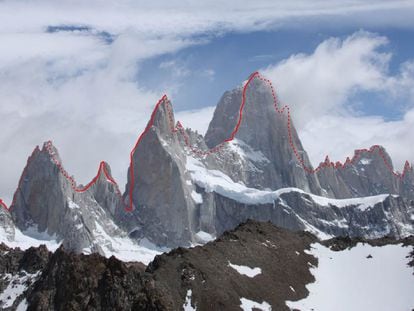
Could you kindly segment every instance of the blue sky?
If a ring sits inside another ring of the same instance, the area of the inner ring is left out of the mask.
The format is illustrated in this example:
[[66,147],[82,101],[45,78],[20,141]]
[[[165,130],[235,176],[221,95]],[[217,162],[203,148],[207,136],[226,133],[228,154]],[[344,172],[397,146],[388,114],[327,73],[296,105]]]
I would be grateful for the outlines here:
[[[229,33],[212,39],[206,43],[190,47],[168,55],[163,55],[146,60],[141,65],[137,78],[140,85],[151,89],[155,87],[168,91],[172,81],[178,83],[176,87],[170,90],[176,111],[200,108],[216,104],[224,91],[233,88],[249,76],[253,72],[282,61],[293,54],[303,53],[308,54],[312,53],[321,42],[331,37],[344,38],[362,29],[389,38],[389,44],[377,50],[392,54],[388,69],[390,74],[397,74],[400,64],[414,58],[414,30],[410,29],[375,27],[367,27],[363,28],[347,26],[343,29],[317,29],[295,28],[259,31],[250,33]],[[391,100],[383,97],[380,91],[358,91],[350,100],[362,115],[378,115],[383,117],[387,120],[394,120],[401,119],[405,111],[405,99],[395,99]]]
[[254,71],[259,70],[273,82],[282,102],[290,105],[297,130],[315,166],[329,153],[331,160],[343,160],[356,149],[376,144],[384,145],[393,158],[398,170],[406,159],[414,161],[414,152],[410,147],[414,138],[414,56],[414,2],[407,0],[388,1],[384,0],[246,1],[237,0],[181,1],[175,0],[151,2],[138,0],[61,0],[58,5],[54,0],[6,0],[0,2],[0,146],[0,197],[10,201],[28,156],[36,145],[51,139],[59,150],[65,167],[81,183],[87,183],[95,174],[101,160],[108,161],[120,186],[125,185],[129,153],[158,99],[165,93],[172,98],[177,118],[201,132],[205,131],[216,104],[224,91],[239,85]]

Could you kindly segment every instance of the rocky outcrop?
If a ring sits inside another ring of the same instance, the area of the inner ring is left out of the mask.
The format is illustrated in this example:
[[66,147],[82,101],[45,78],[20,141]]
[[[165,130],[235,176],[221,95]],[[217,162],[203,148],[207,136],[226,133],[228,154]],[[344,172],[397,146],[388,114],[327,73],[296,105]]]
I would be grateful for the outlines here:
[[68,253],[61,247],[51,257],[46,266],[42,271],[42,276],[33,286],[27,300],[31,310],[139,310],[138,302],[144,295],[142,280],[140,275],[144,269],[143,265],[139,263],[131,263],[127,265],[112,257],[108,259],[95,254],[87,256]]
[[[108,259],[97,254],[87,255],[68,253],[62,246],[53,255],[43,247],[30,249],[25,252],[0,245],[0,297],[5,297],[4,292],[11,287],[11,280],[20,285],[20,292],[10,298],[0,302],[2,307],[10,305],[10,310],[25,306],[29,310],[163,310],[168,311],[183,310],[239,310],[243,301],[247,300],[268,306],[273,310],[290,310],[285,303],[304,299],[308,294],[307,284],[316,281],[311,270],[319,265],[319,259],[309,252],[316,242],[330,247],[333,251],[341,251],[354,246],[360,242],[378,246],[393,244],[401,244],[412,247],[414,243],[413,237],[397,240],[390,237],[372,240],[344,237],[321,242],[311,233],[302,231],[294,232],[276,227],[268,222],[260,222],[248,221],[225,233],[216,240],[205,245],[187,249],[179,248],[158,256],[146,267],[139,263],[132,262],[124,263],[113,257]],[[363,255],[360,260],[368,260]]]
[[39,277],[41,272],[46,266],[51,255],[44,245],[37,248],[32,247],[25,251],[23,251],[18,248],[12,249],[3,244],[0,244],[0,308],[3,310],[24,310],[27,305],[25,298],[29,295],[32,285]]
[[[4,247],[0,252],[0,274],[37,273],[34,278],[16,298],[13,303],[14,307],[24,302],[29,310],[182,310],[184,305],[191,306],[199,310],[240,310],[241,297],[260,302],[265,301],[276,310],[288,310],[284,301],[304,298],[308,292],[305,285],[314,280],[309,270],[310,265],[317,265],[317,260],[305,252],[316,239],[312,234],[301,232],[295,233],[275,227],[269,223],[248,222],[225,234],[216,241],[203,246],[190,249],[180,248],[159,256],[146,268],[140,263],[123,263],[113,257],[107,259],[97,254],[89,255],[80,255],[66,252],[62,246],[52,255],[43,248],[29,250],[25,252]],[[260,269],[260,273],[252,278],[241,274],[236,270],[237,266],[245,266]]]

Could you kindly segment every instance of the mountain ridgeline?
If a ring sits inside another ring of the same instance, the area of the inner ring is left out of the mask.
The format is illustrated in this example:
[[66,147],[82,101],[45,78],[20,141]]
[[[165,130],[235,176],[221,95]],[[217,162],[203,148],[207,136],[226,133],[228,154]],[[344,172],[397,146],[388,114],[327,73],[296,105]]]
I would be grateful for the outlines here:
[[[75,190],[70,180],[63,175],[56,162],[57,150],[53,147],[53,159],[49,148],[36,148],[23,172],[9,212],[4,210],[0,213],[0,222],[13,240],[14,225],[24,232],[33,231],[44,232],[62,241],[65,247],[78,252],[86,251],[104,253],[103,246],[111,250],[112,240],[106,237],[128,238],[137,241],[146,239],[157,245],[172,247],[203,243],[249,219],[271,222],[276,225],[293,230],[308,230],[322,238],[347,235],[374,238],[389,235],[399,239],[414,233],[414,174],[412,166],[406,164],[403,176],[393,173],[392,161],[383,147],[376,146],[368,151],[355,151],[355,156],[339,169],[327,159],[313,174],[302,167],[313,169],[293,123],[288,124],[287,112],[276,108],[271,88],[262,78],[254,77],[245,85],[224,93],[218,104],[205,136],[176,125],[170,100],[164,99],[157,107],[146,131],[133,153],[124,195],[120,196],[116,185],[102,172],[91,187],[81,192]],[[239,109],[244,100],[242,119],[239,123]],[[124,209],[132,201],[132,212]],[[105,172],[110,173],[109,165],[105,163]]]

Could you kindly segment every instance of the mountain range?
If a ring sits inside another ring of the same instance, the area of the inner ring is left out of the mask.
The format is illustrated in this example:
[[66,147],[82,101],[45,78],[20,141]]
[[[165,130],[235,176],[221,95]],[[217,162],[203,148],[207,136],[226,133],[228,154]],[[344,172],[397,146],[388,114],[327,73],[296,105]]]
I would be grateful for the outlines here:
[[280,107],[270,82],[255,72],[243,85],[224,93],[217,106],[207,131],[203,136],[175,122],[172,104],[165,95],[158,103],[145,130],[132,152],[124,195],[112,177],[109,165],[102,161],[97,175],[88,186],[77,185],[75,180],[64,169],[57,150],[49,140],[42,148],[36,147],[30,156],[22,174],[9,210],[2,209],[1,224],[8,240],[13,241],[15,228],[34,237],[42,234],[54,238],[67,248],[79,252],[117,252],[115,239],[127,243],[149,242],[160,247],[188,246],[197,243],[203,243],[249,219],[271,222],[279,226],[295,230],[308,230],[323,238],[346,235],[373,238],[389,235],[400,239],[414,233],[414,174],[412,166],[407,162],[403,173],[394,172],[391,159],[383,147],[375,146],[367,150],[356,150],[353,157],[343,164],[330,162],[328,158],[314,169],[295,129],[288,107]]
[[[122,274],[123,278],[99,289],[81,285],[82,290],[89,290],[97,306],[89,309],[119,308],[120,298],[105,301],[102,290],[112,292],[115,286],[130,305],[124,310],[138,308],[137,304],[146,310],[175,310],[184,303],[190,311],[196,298],[200,310],[208,310],[209,302],[218,308],[226,299],[216,292],[212,283],[204,291],[202,283],[195,285],[191,278],[219,277],[211,268],[212,262],[204,262],[198,253],[207,252],[212,259],[224,253],[233,262],[244,262],[250,266],[262,266],[279,278],[282,271],[276,271],[266,262],[275,258],[289,269],[297,271],[287,278],[295,290],[286,290],[287,283],[276,297],[254,289],[257,285],[243,289],[234,287],[224,310],[237,309],[239,302],[237,295],[247,295],[256,299],[242,302],[266,301],[266,305],[284,309],[289,305],[299,307],[293,301],[304,298],[309,293],[305,287],[313,278],[307,265],[316,266],[319,254],[307,255],[290,266],[286,262],[289,245],[277,251],[285,238],[295,244],[298,252],[311,249],[310,244],[326,240],[335,246],[374,239],[385,239],[381,244],[413,243],[408,237],[414,234],[414,169],[407,161],[402,173],[394,171],[392,160],[383,147],[376,145],[368,149],[358,150],[343,163],[332,163],[328,157],[314,169],[301,142],[291,117],[289,107],[280,105],[270,81],[255,72],[242,84],[221,96],[205,136],[185,127],[175,120],[172,103],[165,95],[160,99],[131,153],[125,189],[123,194],[113,177],[108,163],[101,162],[96,177],[86,185],[78,185],[73,177],[65,170],[56,147],[49,141],[34,149],[21,176],[10,208],[0,208],[0,240],[4,243],[0,265],[6,283],[0,280],[0,288],[9,288],[12,282],[7,273],[18,279],[27,285],[24,294],[2,302],[2,307],[14,309],[28,299],[34,310],[50,309],[51,304],[58,310],[77,309],[77,300],[58,299],[64,280],[58,278],[56,270],[76,264],[80,271],[90,264],[100,264],[96,273]],[[177,285],[176,265],[190,267],[197,276],[185,276],[191,279]],[[264,260],[254,259],[255,242],[265,245]],[[39,264],[34,267],[25,263],[25,256],[37,257]],[[125,284],[141,283],[135,294],[129,292]],[[101,259],[100,255],[130,262],[142,262],[125,266],[115,259]],[[281,284],[270,279],[262,279],[273,288],[281,288]],[[240,240],[242,244],[234,248],[234,252],[243,251],[242,257],[233,252],[232,240]],[[187,251],[180,248],[207,244],[200,249]],[[191,293],[183,289],[190,283],[194,285]],[[19,247],[28,251],[13,250],[8,247]],[[53,291],[56,302],[46,293]],[[178,247],[167,255],[159,254]],[[264,234],[259,243],[257,234]],[[238,264],[228,264],[237,270]],[[136,298],[145,293],[146,299]],[[89,258],[79,254],[92,254]],[[79,297],[86,297],[84,291]]]

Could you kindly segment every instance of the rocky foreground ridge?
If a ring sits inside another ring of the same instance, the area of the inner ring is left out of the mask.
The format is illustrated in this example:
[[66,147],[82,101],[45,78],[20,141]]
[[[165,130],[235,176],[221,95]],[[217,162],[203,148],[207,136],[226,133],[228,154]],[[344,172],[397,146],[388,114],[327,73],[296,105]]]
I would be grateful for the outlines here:
[[[270,223],[249,221],[230,231],[226,232],[214,242],[188,249],[178,248],[156,257],[147,267],[138,262],[122,262],[113,257],[108,259],[97,254],[85,255],[68,252],[62,247],[54,253],[49,252],[45,247],[31,248],[25,251],[11,249],[4,245],[0,246],[0,302],[3,310],[14,310],[25,307],[29,310],[181,310],[186,307],[186,310],[240,310],[241,302],[245,299],[269,306],[274,310],[289,310],[285,302],[300,300],[308,295],[307,284],[315,281],[310,269],[318,265],[318,259],[309,253],[312,243],[317,243],[319,239],[307,232],[294,232],[274,226]],[[366,242],[376,246],[400,243],[409,246],[414,246],[413,237],[398,241],[392,238],[386,238],[370,241],[362,239],[338,238],[323,242],[334,250],[339,251],[355,246],[357,242]],[[240,268],[257,270],[254,275],[248,275]]]

